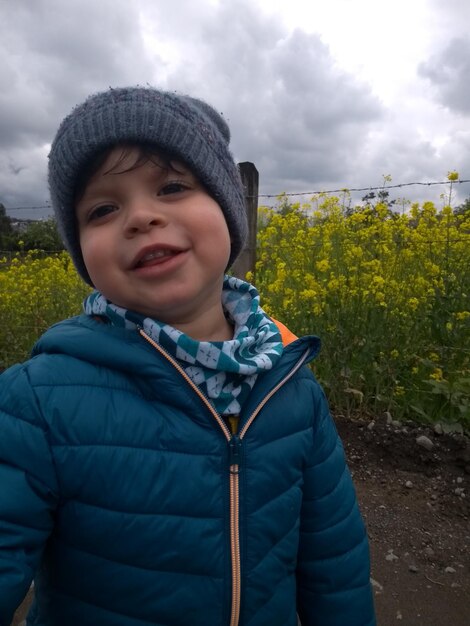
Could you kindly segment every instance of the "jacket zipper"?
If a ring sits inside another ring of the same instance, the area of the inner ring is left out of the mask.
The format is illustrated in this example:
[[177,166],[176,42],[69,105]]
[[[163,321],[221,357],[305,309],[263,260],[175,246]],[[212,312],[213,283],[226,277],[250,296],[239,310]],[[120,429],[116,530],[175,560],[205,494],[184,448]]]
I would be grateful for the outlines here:
[[141,328],[139,328],[140,335],[149,343],[168,361],[173,365],[200,398],[221,427],[229,446],[230,498],[230,538],[232,581],[232,598],[230,626],[238,626],[239,622],[241,598],[241,574],[240,551],[239,508],[239,475],[241,459],[241,449],[242,439],[258,414],[270,399],[300,368],[306,360],[310,351],[308,348],[292,369],[263,399],[254,410],[238,435],[232,435],[224,420],[214,408],[209,400],[174,359]]

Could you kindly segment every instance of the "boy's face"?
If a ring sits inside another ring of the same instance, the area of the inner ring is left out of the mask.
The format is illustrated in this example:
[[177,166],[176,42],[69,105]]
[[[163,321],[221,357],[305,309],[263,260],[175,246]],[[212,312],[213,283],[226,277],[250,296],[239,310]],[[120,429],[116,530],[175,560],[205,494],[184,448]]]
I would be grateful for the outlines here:
[[90,179],[76,206],[82,254],[89,274],[96,288],[115,304],[140,313],[179,328],[183,328],[216,311],[220,316],[223,275],[230,255],[230,237],[223,213],[215,200],[211,198],[189,170],[178,162],[173,170],[149,161],[132,169],[137,157],[137,150],[130,149],[121,162],[122,148],[112,150],[103,165]]

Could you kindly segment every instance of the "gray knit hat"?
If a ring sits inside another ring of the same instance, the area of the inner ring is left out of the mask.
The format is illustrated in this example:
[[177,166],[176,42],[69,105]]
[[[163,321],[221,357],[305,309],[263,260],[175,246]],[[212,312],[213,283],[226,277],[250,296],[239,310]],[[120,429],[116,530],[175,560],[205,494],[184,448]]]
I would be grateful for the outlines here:
[[60,233],[78,271],[85,281],[92,284],[81,253],[75,209],[75,194],[77,181],[81,171],[94,155],[103,150],[121,143],[153,144],[178,158],[188,166],[220,206],[226,219],[232,243],[229,265],[231,265],[243,248],[247,237],[247,221],[243,188],[238,169],[229,150],[230,131],[226,122],[211,106],[201,100],[151,88],[132,87],[112,89],[89,97],[83,104],[79,105],[62,121],[52,145],[49,157],[49,171],[48,176],[51,199]]

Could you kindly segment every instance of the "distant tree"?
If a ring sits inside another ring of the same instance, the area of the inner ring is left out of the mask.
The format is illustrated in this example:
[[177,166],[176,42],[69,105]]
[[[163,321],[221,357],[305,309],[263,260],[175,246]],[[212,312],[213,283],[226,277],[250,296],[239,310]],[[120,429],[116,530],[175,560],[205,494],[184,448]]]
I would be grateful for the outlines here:
[[289,215],[290,213],[298,211],[299,207],[299,203],[291,203],[286,193],[281,193],[277,198],[277,202],[275,210],[283,216]]
[[10,250],[13,244],[15,237],[14,229],[11,223],[11,220],[7,214],[4,205],[0,203],[0,250]]
[[396,199],[390,199],[389,195],[389,191],[385,189],[380,189],[376,193],[372,191],[365,195],[362,199],[366,207],[375,208],[379,204],[385,204],[390,210],[396,202]]
[[376,205],[385,205],[388,209],[388,216],[392,218],[393,214],[392,209],[397,200],[395,199],[390,199],[390,195],[387,186],[392,180],[391,175],[383,175],[383,186],[377,190],[377,193],[371,191],[362,198],[362,202],[365,202],[364,206],[370,209],[375,213]]
[[[31,221],[26,228],[26,229],[16,235],[17,239],[17,247],[26,250],[38,249],[48,251],[55,251],[64,249],[54,218],[49,218],[45,220]],[[20,241],[22,242],[20,246]]]
[[464,201],[464,203],[454,209],[454,214],[457,215],[461,215],[469,213],[470,215],[470,197]]

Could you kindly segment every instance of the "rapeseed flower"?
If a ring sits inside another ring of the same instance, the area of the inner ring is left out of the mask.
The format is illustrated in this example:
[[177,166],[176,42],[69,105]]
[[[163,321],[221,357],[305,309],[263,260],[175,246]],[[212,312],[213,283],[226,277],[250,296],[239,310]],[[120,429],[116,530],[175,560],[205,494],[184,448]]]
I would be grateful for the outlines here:
[[265,306],[297,334],[318,334],[323,341],[323,351],[314,369],[328,390],[330,401],[341,409],[348,410],[351,398],[346,398],[339,373],[346,368],[350,373],[347,385],[364,393],[363,408],[393,410],[396,415],[422,419],[425,414],[431,419],[458,419],[470,424],[470,409],[463,404],[446,408],[447,399],[425,382],[440,382],[444,375],[439,364],[445,362],[449,384],[458,385],[467,377],[470,336],[468,297],[470,290],[470,214],[456,216],[447,208],[439,212],[433,202],[413,203],[408,212],[398,216],[391,213],[386,205],[345,210],[338,198],[316,195],[309,206],[288,208],[284,202],[281,215],[274,207],[263,213],[264,223],[258,234],[258,260],[256,268],[256,283]]

